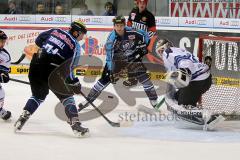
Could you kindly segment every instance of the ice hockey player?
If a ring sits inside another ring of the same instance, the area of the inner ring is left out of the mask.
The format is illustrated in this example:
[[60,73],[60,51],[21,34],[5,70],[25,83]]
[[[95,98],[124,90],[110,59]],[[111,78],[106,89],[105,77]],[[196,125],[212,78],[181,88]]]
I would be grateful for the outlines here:
[[[173,47],[173,45],[168,39],[162,39],[158,41],[156,49],[159,54],[160,58],[163,58],[164,65],[168,72],[166,78],[166,80],[175,88],[171,91],[170,89],[169,97],[165,99],[169,109],[179,116],[181,118],[190,122],[202,125],[206,128],[213,129],[217,123],[223,122],[224,117],[220,115],[216,115],[209,113],[205,115],[202,108],[198,108],[197,103],[201,96],[207,91],[208,91],[211,86],[212,82],[212,77],[210,71],[210,69],[208,65],[200,62],[193,54],[184,49],[180,48]],[[167,101],[170,97],[170,100],[177,100],[177,105],[173,105]]]
[[[49,76],[56,67],[68,60],[72,57],[72,62],[70,66],[65,70],[70,70],[70,75],[66,79],[66,83],[73,91],[76,95],[81,89],[81,85],[77,77],[74,76],[73,71],[74,67],[76,67],[79,59],[80,53],[80,46],[78,41],[82,40],[84,36],[87,32],[86,26],[79,20],[72,22],[69,31],[67,31],[57,28],[53,28],[42,33],[36,38],[35,43],[40,49],[38,53],[34,54],[30,64],[29,75],[28,75],[31,87],[32,95],[27,102],[24,108],[23,107],[23,112],[15,124],[15,130],[21,130],[24,124],[37,109],[39,106],[45,99],[49,92],[50,88],[48,84],[48,80]],[[65,95],[60,94],[53,91],[53,92],[61,102],[65,108],[65,112],[68,118],[68,122],[70,125],[75,135],[79,137],[83,136],[90,131],[86,128],[82,127],[78,117],[78,113],[73,96]]]
[[[135,29],[140,29],[145,31],[148,32],[150,39],[156,34],[156,24],[154,15],[149,11],[147,9],[148,0],[136,0],[137,2],[137,7],[134,7],[130,13],[129,16],[127,24],[127,26],[131,27]],[[127,87],[131,87],[137,85],[137,81],[138,82],[136,78],[130,74],[128,74],[128,78],[127,80],[123,82],[123,85]]]
[[[10,65],[11,59],[10,55],[4,47],[8,37],[7,36],[1,29],[0,32],[0,83],[2,83],[7,83],[9,81],[9,77]],[[4,120],[8,120],[11,116],[11,112],[6,110],[3,108],[5,95],[4,89],[2,88],[1,84],[0,85],[0,118],[2,118]]]
[[[158,98],[154,87],[151,81],[149,76],[146,72],[146,69],[142,62],[142,57],[148,53],[147,48],[149,41],[149,36],[145,31],[141,30],[136,30],[126,26],[125,18],[121,16],[116,16],[113,20],[114,25],[114,29],[108,37],[106,44],[106,64],[103,72],[101,77],[94,86],[91,90],[87,97],[88,101],[92,102],[99,96],[103,89],[104,89],[111,83],[116,83],[118,78],[117,74],[123,70],[127,68],[132,71],[134,75],[137,79],[143,86],[144,90],[148,97],[152,106],[156,108],[158,107]],[[83,109],[83,108],[87,107],[88,102],[86,101],[79,105],[79,110]]]

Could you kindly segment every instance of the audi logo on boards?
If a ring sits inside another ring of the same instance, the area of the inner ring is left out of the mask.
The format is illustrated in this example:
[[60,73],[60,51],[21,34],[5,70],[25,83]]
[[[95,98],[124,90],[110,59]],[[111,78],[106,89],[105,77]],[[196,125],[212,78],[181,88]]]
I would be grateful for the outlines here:
[[171,20],[169,19],[159,19],[159,23],[162,24],[170,24],[171,22]]
[[92,22],[102,24],[103,23],[103,19],[101,18],[91,18],[92,20]]
[[206,25],[207,23],[207,21],[205,20],[198,20],[197,23],[199,25]]
[[27,16],[20,16],[19,19],[19,21],[28,22],[26,21],[31,21],[31,17]]
[[55,17],[54,20],[58,22],[66,22],[66,17]]
[[239,21],[230,21],[230,26],[239,26]]

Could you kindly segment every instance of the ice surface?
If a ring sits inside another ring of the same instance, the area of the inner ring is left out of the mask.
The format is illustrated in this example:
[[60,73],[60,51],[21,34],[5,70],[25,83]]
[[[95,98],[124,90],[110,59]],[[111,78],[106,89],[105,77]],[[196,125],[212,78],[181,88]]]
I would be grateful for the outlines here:
[[[239,158],[240,138],[240,127],[239,122],[226,122],[214,132],[207,132],[200,130],[195,126],[184,125],[182,122],[170,121],[166,120],[162,121],[156,121],[148,122],[140,120],[135,122],[133,126],[129,128],[112,128],[101,118],[96,119],[84,122],[85,126],[89,127],[92,137],[79,139],[74,137],[72,131],[67,123],[58,119],[55,115],[54,108],[58,101],[51,92],[45,102],[39,108],[35,114],[31,117],[20,133],[14,133],[13,124],[22,112],[22,109],[31,94],[29,85],[21,84],[14,82],[10,82],[7,84],[3,84],[6,93],[5,108],[11,110],[13,115],[12,121],[8,122],[0,121],[0,160],[8,159],[9,160],[56,160],[68,160],[72,159],[87,160],[99,159],[108,160],[128,160],[132,159],[140,160],[173,159],[171,160],[182,159],[200,160],[207,159],[220,159]],[[120,101],[119,107],[107,115],[111,119],[115,121],[119,121],[119,114],[128,111],[131,113],[135,113],[134,107],[127,107],[125,103]],[[148,104],[147,99],[138,99],[137,105],[141,103]],[[26,77],[14,77],[20,79],[27,80]],[[77,98],[78,103],[82,98]],[[106,90],[111,91],[111,87]]]

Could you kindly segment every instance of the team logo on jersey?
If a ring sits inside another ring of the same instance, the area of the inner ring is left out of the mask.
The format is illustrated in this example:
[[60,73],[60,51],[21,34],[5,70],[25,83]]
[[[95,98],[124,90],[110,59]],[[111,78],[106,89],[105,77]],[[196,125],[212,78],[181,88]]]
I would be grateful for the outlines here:
[[147,17],[142,17],[142,21],[145,22],[147,21]]
[[136,13],[131,13],[131,20],[134,20],[136,16]]
[[128,39],[131,40],[135,39],[135,35],[130,35],[129,34]]

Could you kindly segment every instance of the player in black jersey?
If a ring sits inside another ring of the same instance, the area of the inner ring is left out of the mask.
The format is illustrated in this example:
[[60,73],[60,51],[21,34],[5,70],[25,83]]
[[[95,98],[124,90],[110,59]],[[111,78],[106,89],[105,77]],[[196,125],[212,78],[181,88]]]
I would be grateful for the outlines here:
[[[147,6],[148,0],[137,0],[137,7],[134,7],[130,13],[129,16],[127,24],[127,26],[131,27],[135,29],[140,29],[145,31],[148,32],[150,39],[156,34],[156,27],[155,18],[153,14],[149,11],[147,10]],[[128,80],[124,81],[123,84],[124,86],[129,87],[133,86],[137,84],[137,79],[130,74],[128,74]]]
[[86,26],[80,21],[75,21],[71,23],[70,31],[66,31],[59,28],[53,28],[41,33],[35,40],[36,45],[40,48],[38,53],[34,54],[30,64],[29,75],[28,75],[31,87],[32,95],[27,102],[24,108],[23,107],[23,112],[15,124],[15,130],[21,130],[24,124],[37,109],[39,106],[45,99],[49,92],[50,88],[53,92],[61,102],[65,108],[65,112],[68,118],[68,122],[76,136],[80,137],[84,135],[90,131],[86,128],[82,127],[78,117],[78,113],[73,96],[74,95],[68,95],[61,93],[59,93],[51,89],[49,85],[49,78],[51,74],[56,68],[56,67],[61,65],[68,60],[71,60],[71,64],[65,69],[70,71],[70,73],[63,84],[60,85],[65,85],[72,90],[71,94],[77,94],[81,89],[81,85],[77,77],[75,77],[73,73],[73,69],[77,66],[80,56],[80,48],[79,41],[82,40],[87,31]]

